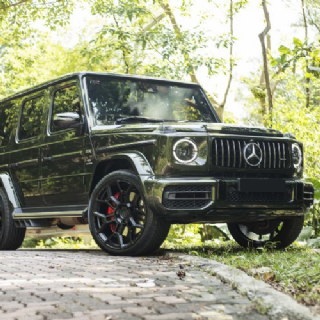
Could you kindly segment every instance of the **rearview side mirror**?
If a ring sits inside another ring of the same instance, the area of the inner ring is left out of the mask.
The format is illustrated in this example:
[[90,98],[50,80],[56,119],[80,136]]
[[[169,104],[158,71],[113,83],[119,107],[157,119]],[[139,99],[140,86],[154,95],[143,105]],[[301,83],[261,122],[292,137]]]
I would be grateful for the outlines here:
[[54,131],[64,130],[70,128],[75,128],[81,125],[81,116],[76,112],[65,112],[63,113],[55,114],[53,118],[53,125]]

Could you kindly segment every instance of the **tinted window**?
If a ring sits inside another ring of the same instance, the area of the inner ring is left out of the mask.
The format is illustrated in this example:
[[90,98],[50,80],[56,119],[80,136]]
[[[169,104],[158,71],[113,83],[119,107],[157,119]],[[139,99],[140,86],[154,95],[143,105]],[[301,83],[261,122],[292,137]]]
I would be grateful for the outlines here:
[[116,119],[131,116],[162,119],[165,121],[198,121],[215,122],[211,107],[207,102],[200,88],[177,83],[156,82],[151,80],[131,80],[102,78],[89,78],[87,83],[89,94],[89,99],[92,112],[97,125],[106,124],[114,124]]
[[75,113],[73,112],[80,114],[80,102],[78,92],[76,86],[71,86],[56,91],[54,95],[53,107],[51,120],[51,124],[50,128],[51,132],[62,130],[68,128],[68,122],[63,126],[57,124],[54,121],[59,114],[68,112]]
[[7,105],[0,108],[0,148],[1,146],[5,146],[8,144],[10,135],[12,130],[10,123],[11,116],[10,107],[11,106]]
[[41,125],[43,123],[42,116],[42,111],[44,103],[44,96],[40,96],[29,100],[25,101],[23,105],[21,120],[20,122],[19,137],[20,140],[26,139],[40,135]]

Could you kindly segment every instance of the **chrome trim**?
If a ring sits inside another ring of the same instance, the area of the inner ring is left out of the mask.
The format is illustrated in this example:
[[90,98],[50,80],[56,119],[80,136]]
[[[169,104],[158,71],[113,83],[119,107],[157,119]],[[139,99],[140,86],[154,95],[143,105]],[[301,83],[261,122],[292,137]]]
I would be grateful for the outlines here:
[[263,150],[264,164],[264,168],[266,168],[266,155],[267,157],[266,151],[265,142],[263,142]]
[[269,154],[268,152],[269,164],[269,168],[271,168],[271,159],[272,159],[271,155],[271,151],[270,142],[268,142],[268,146]]
[[228,167],[230,167],[230,147],[229,140],[226,140],[227,144],[228,159]]
[[241,169],[242,165],[242,151],[241,144],[240,140],[238,140],[239,148],[240,153],[239,151],[239,157],[240,161],[239,166]]
[[221,165],[224,166],[224,148],[223,139],[219,140],[221,141],[222,157],[222,161]]
[[83,211],[68,211],[64,212],[25,212],[13,213],[13,218],[14,220],[25,219],[36,219],[49,218],[68,217],[82,217],[83,213]]
[[233,160],[234,158],[233,164],[234,169],[236,166],[236,155],[235,142],[236,141],[232,140],[233,146]]

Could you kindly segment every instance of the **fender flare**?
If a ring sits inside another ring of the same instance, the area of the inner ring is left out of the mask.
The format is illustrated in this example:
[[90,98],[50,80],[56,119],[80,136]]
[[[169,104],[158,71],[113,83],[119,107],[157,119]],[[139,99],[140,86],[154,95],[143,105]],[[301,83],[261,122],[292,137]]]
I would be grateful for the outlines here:
[[94,189],[93,188],[93,178],[95,174],[97,168],[101,163],[111,161],[122,160],[126,160],[130,163],[142,186],[144,189],[144,181],[149,178],[154,176],[154,172],[145,156],[140,152],[118,152],[116,153],[111,153],[104,156],[98,158],[96,162],[95,167],[92,174],[90,184],[90,190]]
[[0,183],[7,195],[10,203],[11,209],[13,210],[17,208],[20,208],[21,206],[20,202],[14,187],[13,182],[9,174],[7,173],[0,173]]
[[153,176],[154,174],[153,170],[150,165],[148,161],[142,153],[138,152],[126,152],[122,153],[118,153],[110,154],[110,156],[106,158],[106,160],[110,159],[111,160],[121,159],[125,159],[129,161],[134,169],[135,169],[137,174],[140,176]]

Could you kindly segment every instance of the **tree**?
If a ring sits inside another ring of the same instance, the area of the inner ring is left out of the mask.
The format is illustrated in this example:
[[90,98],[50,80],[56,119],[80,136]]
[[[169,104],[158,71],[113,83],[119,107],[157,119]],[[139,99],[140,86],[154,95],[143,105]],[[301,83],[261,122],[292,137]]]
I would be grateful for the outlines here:
[[[111,0],[94,0],[92,7],[93,14],[103,17],[105,24],[99,31],[91,48],[87,49],[87,55],[99,59],[113,47],[113,54],[120,63],[111,68],[127,73],[147,74],[177,79],[188,80],[199,83],[197,71],[200,67],[205,67],[210,77],[222,73],[226,75],[227,79],[226,89],[221,94],[222,100],[219,104],[216,98],[217,94],[208,89],[210,99],[222,118],[232,80],[233,68],[235,64],[233,54],[233,44],[235,40],[233,33],[233,17],[247,2],[246,0],[236,1],[230,0],[226,13],[229,25],[229,33],[223,34],[216,37],[209,36],[202,28],[202,23],[213,17],[206,15],[196,16],[193,12],[193,4],[187,1],[170,3],[166,0],[145,1],[129,0],[118,2]],[[219,47],[219,50],[229,50],[228,59],[215,57],[212,53],[208,54],[209,49],[213,47]],[[190,28],[185,17],[191,17],[191,11],[193,20],[198,22],[198,26]]]

